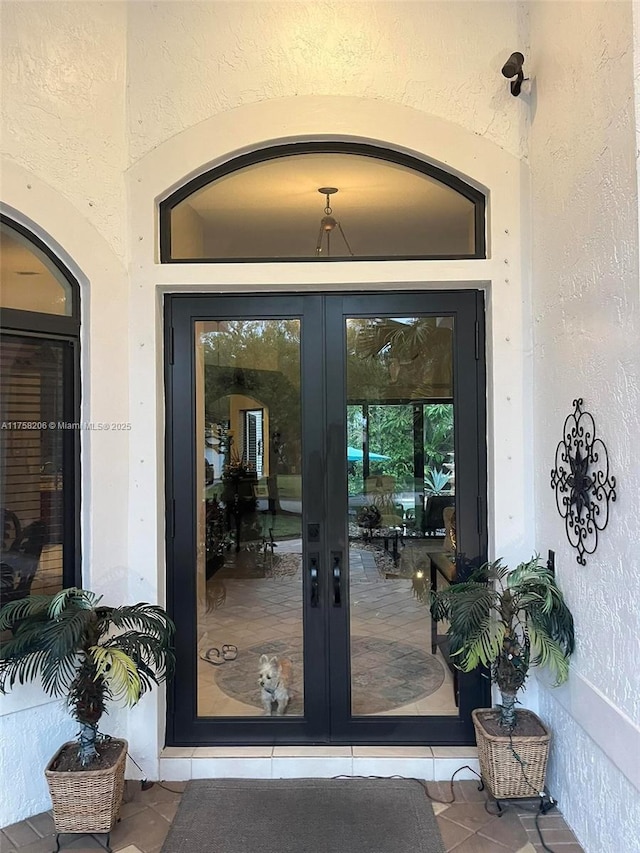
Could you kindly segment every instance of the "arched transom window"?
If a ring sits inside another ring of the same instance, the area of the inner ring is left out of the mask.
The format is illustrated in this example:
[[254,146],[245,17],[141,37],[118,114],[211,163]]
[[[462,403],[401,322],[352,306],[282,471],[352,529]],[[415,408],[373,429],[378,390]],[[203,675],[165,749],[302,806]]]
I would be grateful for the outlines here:
[[485,200],[482,193],[459,178],[409,155],[365,144],[316,142],[276,146],[238,157],[187,183],[160,204],[161,262],[193,262],[283,260],[448,259],[485,257]]

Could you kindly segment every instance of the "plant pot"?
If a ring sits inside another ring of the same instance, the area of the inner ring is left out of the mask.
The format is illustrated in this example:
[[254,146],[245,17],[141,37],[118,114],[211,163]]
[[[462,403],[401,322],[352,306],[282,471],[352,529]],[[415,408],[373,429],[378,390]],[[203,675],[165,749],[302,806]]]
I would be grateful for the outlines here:
[[[495,734],[487,724],[497,721],[500,712],[495,709],[477,709],[471,712],[475,730],[480,768],[483,781],[496,799],[524,798],[536,797],[543,791],[551,736],[550,732],[536,714],[526,709],[517,709],[516,714],[518,720],[527,722],[534,728],[539,729],[540,733],[530,735],[510,734]],[[514,752],[520,757],[520,762]]]
[[121,744],[121,750],[114,764],[110,767],[102,769],[74,771],[61,771],[53,769],[65,747],[74,746],[74,742],[65,743],[55,754],[45,769],[45,773],[53,805],[53,817],[57,833],[110,833],[117,820],[124,793],[124,778],[127,750],[128,746],[127,741],[118,739],[114,742]]

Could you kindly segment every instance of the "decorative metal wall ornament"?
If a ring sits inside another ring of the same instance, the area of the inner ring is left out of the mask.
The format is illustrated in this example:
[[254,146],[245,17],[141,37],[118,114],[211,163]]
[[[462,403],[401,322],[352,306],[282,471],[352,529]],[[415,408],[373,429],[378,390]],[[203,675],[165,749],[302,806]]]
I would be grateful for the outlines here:
[[574,410],[565,420],[562,439],[557,446],[555,458],[555,468],[551,470],[551,486],[555,491],[558,511],[565,520],[565,526],[569,543],[578,550],[577,563],[586,565],[585,554],[594,554],[598,541],[598,532],[607,526],[609,515],[609,501],[616,501],[616,478],[610,474],[607,450],[601,439],[595,437],[595,423],[591,414],[582,410],[583,399],[579,398],[573,401]]

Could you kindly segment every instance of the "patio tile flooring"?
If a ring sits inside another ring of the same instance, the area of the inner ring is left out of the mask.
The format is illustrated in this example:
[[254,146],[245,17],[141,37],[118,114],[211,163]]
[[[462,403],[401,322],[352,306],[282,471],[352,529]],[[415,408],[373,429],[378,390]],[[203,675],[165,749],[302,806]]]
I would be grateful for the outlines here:
[[[487,800],[486,792],[477,790],[477,783],[472,781],[454,782],[455,803],[438,803],[451,799],[450,785],[445,782],[428,782],[427,789],[432,801],[447,853],[538,853],[544,850],[535,827],[536,800],[518,800],[505,805],[502,818],[492,814],[496,804]],[[142,791],[138,782],[128,783],[121,818],[111,834],[111,845],[114,853],[159,853],[177,809],[186,782],[166,782],[155,784],[147,791]],[[51,853],[55,848],[53,822],[49,811],[3,829],[0,833],[0,853]],[[554,810],[538,820],[547,847],[556,853],[585,853],[558,811]],[[60,841],[62,851],[92,851],[104,849],[92,836],[62,835]]]

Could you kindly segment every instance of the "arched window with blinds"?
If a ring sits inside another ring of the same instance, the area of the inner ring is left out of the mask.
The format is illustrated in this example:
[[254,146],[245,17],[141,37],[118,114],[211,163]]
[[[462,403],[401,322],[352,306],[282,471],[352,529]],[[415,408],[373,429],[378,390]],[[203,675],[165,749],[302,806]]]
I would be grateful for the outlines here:
[[3,604],[34,593],[51,594],[79,580],[79,284],[47,245],[19,223],[2,215],[0,219],[0,507],[2,518],[2,541],[0,557],[0,599]]

